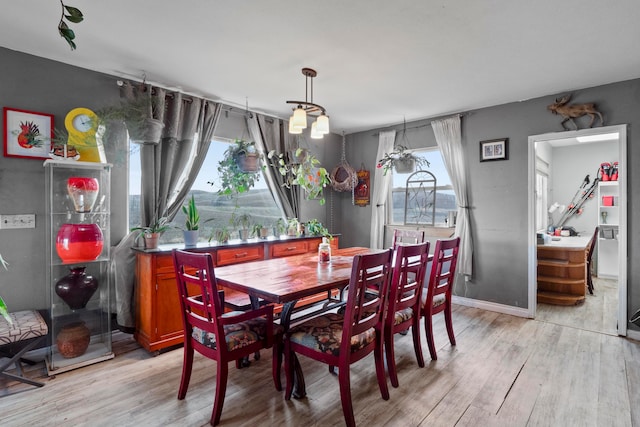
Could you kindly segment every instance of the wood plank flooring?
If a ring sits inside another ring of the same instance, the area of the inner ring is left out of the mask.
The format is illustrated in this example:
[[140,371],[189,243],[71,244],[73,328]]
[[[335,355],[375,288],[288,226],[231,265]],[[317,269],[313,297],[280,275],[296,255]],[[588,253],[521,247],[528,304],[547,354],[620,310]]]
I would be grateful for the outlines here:
[[[425,342],[426,368],[418,368],[409,335],[395,337],[400,388],[390,388],[390,400],[382,401],[376,381],[372,355],[352,366],[351,381],[356,423],[365,426],[640,426],[640,343],[615,336],[538,320],[526,319],[455,305],[454,324],[458,346],[450,347],[442,318],[438,315],[434,331],[439,360],[430,362]],[[0,425],[5,426],[206,426],[211,414],[215,384],[215,362],[196,355],[191,385],[185,401],[176,399],[182,360],[182,349],[153,356],[134,344],[130,335],[116,333],[115,359],[47,378],[41,363],[28,376],[44,378],[46,385],[38,390],[24,385],[11,385],[12,394],[0,398]],[[230,375],[221,426],[344,426],[336,375],[329,374],[326,366],[301,357],[308,393],[306,399],[285,401],[282,393],[274,390],[270,374],[271,351],[262,351],[262,358],[241,371],[230,365]],[[0,389],[9,385],[0,381]]]

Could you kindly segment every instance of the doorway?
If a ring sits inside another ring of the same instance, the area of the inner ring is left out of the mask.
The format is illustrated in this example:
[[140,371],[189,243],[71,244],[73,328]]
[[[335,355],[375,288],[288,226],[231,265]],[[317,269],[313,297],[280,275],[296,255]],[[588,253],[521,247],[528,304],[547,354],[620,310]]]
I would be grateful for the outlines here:
[[[554,165],[542,151],[554,147],[563,147],[558,150],[576,150],[575,153],[583,154],[588,151],[587,144],[608,139],[610,148],[606,157],[589,160],[589,164],[594,163],[591,173],[591,181],[598,175],[596,164],[610,160],[618,161],[618,185],[619,196],[616,201],[617,228],[616,239],[602,240],[608,236],[599,235],[598,243],[617,249],[617,257],[612,267],[614,274],[606,278],[595,278],[596,291],[602,294],[606,291],[617,294],[617,304],[605,303],[606,316],[610,316],[615,323],[614,333],[625,336],[627,329],[627,265],[626,261],[627,233],[626,210],[627,187],[626,176],[626,148],[627,144],[626,125],[618,125],[583,130],[552,133],[530,136],[528,150],[528,195],[529,207],[528,230],[529,234],[528,257],[528,313],[531,318],[537,318],[537,244],[536,233],[547,230],[548,226],[564,220],[568,226],[572,225],[558,207],[570,205],[575,199],[554,193],[551,175],[554,168],[564,168],[569,172],[578,168],[574,156],[559,164]],[[602,202],[596,190],[594,197],[586,202],[592,204],[584,210],[585,218],[571,217],[570,220],[577,224],[576,229],[593,232],[594,226],[602,223],[598,216]],[[551,314],[547,313],[546,306],[544,311],[539,312],[541,316],[551,316],[556,320],[562,321],[563,311],[569,317],[573,311],[559,306],[551,309]],[[571,182],[575,185],[576,195],[582,194],[588,188],[582,180],[584,175],[578,177],[575,172]],[[535,192],[542,183],[549,186],[549,191]],[[611,330],[598,332],[611,333]],[[547,162],[548,169],[544,169]],[[579,311],[574,309],[573,314]]]

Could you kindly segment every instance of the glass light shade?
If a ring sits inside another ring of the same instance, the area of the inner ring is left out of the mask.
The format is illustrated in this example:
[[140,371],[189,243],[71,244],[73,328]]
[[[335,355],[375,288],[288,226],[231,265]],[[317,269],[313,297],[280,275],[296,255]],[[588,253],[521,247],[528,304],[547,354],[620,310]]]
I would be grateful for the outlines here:
[[295,128],[303,129],[307,128],[307,118],[305,110],[300,106],[294,110],[294,111],[291,122],[291,126]]
[[316,121],[317,125],[316,126],[317,131],[323,134],[328,134],[329,132],[329,117],[324,114],[323,114],[318,117]]
[[292,115],[289,119],[289,133],[292,134],[301,134],[303,130],[302,128],[297,128],[293,127],[293,117]]
[[319,139],[323,138],[324,134],[318,131],[317,128],[317,121],[314,121],[312,124],[310,136],[313,139]]

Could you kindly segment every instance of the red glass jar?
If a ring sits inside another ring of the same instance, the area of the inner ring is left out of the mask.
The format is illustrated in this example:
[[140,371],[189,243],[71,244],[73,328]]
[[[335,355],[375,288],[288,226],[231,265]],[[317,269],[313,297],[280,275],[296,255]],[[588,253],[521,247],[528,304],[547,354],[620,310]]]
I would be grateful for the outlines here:
[[87,213],[92,211],[99,192],[99,183],[96,178],[84,177],[70,177],[67,181],[67,190],[69,195],[73,201],[74,205],[75,211],[79,213]]
[[102,232],[100,228],[97,224],[71,224],[67,223],[61,225],[56,238],[56,251],[64,263],[74,263],[96,260],[102,252],[104,241]]

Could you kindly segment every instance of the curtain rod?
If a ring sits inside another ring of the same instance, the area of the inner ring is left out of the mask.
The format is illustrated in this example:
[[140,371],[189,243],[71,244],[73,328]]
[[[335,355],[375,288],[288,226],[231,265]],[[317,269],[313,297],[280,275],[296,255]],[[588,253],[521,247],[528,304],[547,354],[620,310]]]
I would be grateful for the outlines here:
[[[429,127],[432,122],[446,118],[453,117],[457,116],[461,118],[469,114],[470,113],[460,113],[456,114],[450,115],[439,119],[432,119],[429,121],[420,125],[417,125],[408,127],[404,127],[401,129],[394,129],[401,124],[386,127],[386,130],[391,130],[393,129],[399,132],[418,129],[425,127]],[[379,136],[380,132],[379,131],[371,135],[374,136]]]

